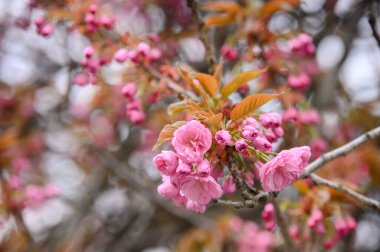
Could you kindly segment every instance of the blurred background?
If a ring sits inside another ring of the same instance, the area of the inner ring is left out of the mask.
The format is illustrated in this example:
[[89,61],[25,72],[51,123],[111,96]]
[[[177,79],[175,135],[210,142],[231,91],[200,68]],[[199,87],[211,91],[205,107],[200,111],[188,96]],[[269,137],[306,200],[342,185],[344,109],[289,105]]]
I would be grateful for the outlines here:
[[[205,214],[197,214],[175,206],[155,192],[161,177],[151,162],[155,154],[151,149],[163,125],[172,119],[166,115],[166,106],[177,99],[174,94],[163,95],[159,85],[163,79],[147,77],[147,73],[128,62],[121,64],[111,60],[97,71],[97,80],[103,84],[76,85],[75,76],[82,73],[83,50],[95,41],[105,41],[78,29],[80,16],[92,1],[54,1],[0,0],[0,155],[1,174],[0,233],[1,251],[143,251],[147,252],[182,251],[234,251],[229,236],[228,223],[238,215],[245,220],[260,220],[261,208],[239,210],[211,205]],[[320,112],[321,124],[304,129],[308,134],[323,137],[331,149],[352,139],[356,132],[363,132],[380,125],[380,47],[373,35],[369,19],[378,27],[379,1],[329,0],[305,0],[296,5],[283,1],[283,6],[270,11],[270,15],[257,22],[234,23],[209,29],[206,34],[215,47],[215,57],[219,59],[222,46],[227,43],[232,44],[241,58],[237,63],[226,61],[223,76],[224,83],[228,82],[236,72],[254,69],[263,64],[259,47],[253,44],[268,32],[277,38],[269,42],[264,38],[262,43],[277,43],[277,48],[283,48],[293,32],[303,31],[311,35],[316,47],[315,58],[305,61],[301,59],[293,60],[289,68],[296,68],[302,65],[312,69],[312,88],[307,92],[306,107],[312,106]],[[117,17],[113,29],[119,36],[126,33],[136,38],[157,34],[161,41],[155,43],[169,63],[163,64],[170,71],[176,63],[186,64],[201,72],[208,72],[207,46],[196,30],[196,20],[185,0],[103,0],[96,3],[108,14]],[[330,169],[338,169],[339,174],[350,174],[366,182],[358,187],[370,197],[380,200],[379,182],[380,178],[379,141],[355,152],[350,160],[331,162]],[[331,251],[380,251],[380,214],[350,206],[357,223],[357,230]],[[123,98],[120,94],[120,84],[129,81],[139,82],[154,88],[147,99],[156,99],[154,105],[145,108],[149,119],[143,127],[132,124],[122,116]],[[37,33],[33,19],[45,15],[54,26],[54,32],[45,37]],[[255,10],[272,1],[248,1],[237,1],[241,6]],[[278,149],[298,143],[308,144],[309,139],[290,140],[285,138]],[[277,100],[263,107],[265,111],[284,110]],[[264,88],[260,82],[249,82],[248,86],[251,93]],[[287,198],[297,197],[294,189],[284,190],[280,197]],[[365,172],[360,175],[349,171],[361,165]],[[285,82],[281,77],[269,76],[280,85]],[[207,17],[207,11],[200,10],[200,18]],[[105,31],[102,36],[113,39],[113,35]],[[237,101],[242,98],[238,93],[231,98]],[[272,251],[284,251],[275,244]]]

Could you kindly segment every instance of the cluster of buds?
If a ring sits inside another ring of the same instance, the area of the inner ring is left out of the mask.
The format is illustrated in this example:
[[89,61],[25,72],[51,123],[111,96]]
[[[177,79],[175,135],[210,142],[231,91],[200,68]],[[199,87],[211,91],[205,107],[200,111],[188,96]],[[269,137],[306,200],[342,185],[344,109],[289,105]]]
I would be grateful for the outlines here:
[[355,230],[357,225],[355,220],[350,216],[346,218],[338,218],[334,223],[335,231],[336,229],[335,235],[333,235],[330,239],[325,242],[324,247],[327,249],[331,249],[336,243],[340,241],[347,235],[351,232]]
[[234,217],[230,223],[230,229],[233,231],[234,237],[233,237],[238,247],[238,251],[243,252],[257,251],[266,252],[270,251],[274,241],[274,236],[272,233],[265,230],[261,230],[255,222],[251,221],[244,221],[237,217]]
[[172,144],[176,152],[170,151],[163,151],[154,158],[154,163],[158,170],[161,174],[163,183],[157,189],[162,196],[171,199],[177,206],[186,206],[186,208],[201,213],[205,211],[208,203],[213,199],[221,197],[223,193],[221,186],[217,182],[211,175],[211,167],[209,161],[204,158],[204,154],[210,149],[212,142],[212,135],[209,129],[203,126],[200,122],[193,120],[177,129],[174,133],[174,137],[172,140]]
[[114,60],[118,62],[119,63],[123,63],[128,59],[135,63],[143,63],[150,64],[160,59],[162,55],[162,54],[161,50],[157,48],[153,48],[148,44],[144,42],[139,42],[141,43],[137,44],[136,48],[132,50],[128,50],[124,48],[119,49],[114,55]]
[[14,206],[19,208],[22,209],[28,207],[36,207],[38,206],[47,200],[58,196],[59,192],[58,188],[54,185],[41,186],[33,185],[29,185],[25,187],[24,193],[21,199],[17,199],[13,201]]
[[142,109],[141,101],[140,100],[136,98],[137,88],[136,84],[134,83],[128,83],[122,87],[122,93],[126,99],[127,103],[126,108],[126,114],[129,120],[134,124],[141,124],[145,122],[145,115]]
[[36,26],[36,31],[40,36],[47,37],[51,35],[54,31],[54,26],[51,24],[46,23],[46,19],[45,18],[41,16],[34,19],[34,23]]
[[86,14],[85,18],[86,28],[87,32],[91,33],[96,31],[97,29],[101,28],[108,29],[112,29],[114,26],[116,19],[114,16],[102,15],[99,17],[96,15],[98,11],[98,6],[95,4],[91,4]]
[[312,56],[315,54],[316,48],[312,41],[312,39],[308,34],[302,33],[296,37],[289,41],[289,44],[292,52],[301,56]]
[[288,110],[284,111],[283,116],[283,121],[288,122],[296,122],[305,125],[316,125],[320,123],[320,115],[318,111],[314,109],[309,109],[301,111],[297,111],[297,109],[293,108],[289,108]]
[[264,207],[264,208],[261,215],[263,222],[264,220],[265,225],[265,229],[272,232],[276,224],[275,213],[275,209],[273,204],[271,203],[267,203]]
[[308,74],[307,74],[303,72],[297,75],[289,75],[288,78],[288,83],[290,87],[296,90],[303,91],[308,90],[311,84],[311,80]]
[[326,231],[325,224],[324,226],[323,219],[323,214],[319,209],[314,211],[313,211],[311,216],[310,217],[307,222],[308,227],[313,230],[318,234],[324,234]]

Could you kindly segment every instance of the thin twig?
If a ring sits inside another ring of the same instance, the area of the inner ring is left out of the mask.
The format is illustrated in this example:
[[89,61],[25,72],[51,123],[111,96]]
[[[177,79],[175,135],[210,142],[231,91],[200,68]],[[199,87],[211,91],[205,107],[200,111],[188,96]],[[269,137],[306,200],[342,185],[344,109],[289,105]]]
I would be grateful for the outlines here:
[[281,213],[281,211],[276,201],[274,199],[272,202],[274,206],[276,215],[277,223],[280,229],[280,231],[284,239],[286,247],[285,246],[285,251],[294,252],[296,251],[296,249],[290,236],[288,232],[288,228],[286,223]]
[[323,185],[341,192],[349,196],[354,199],[359,203],[366,207],[380,211],[380,202],[373,199],[369,198],[350,189],[342,185],[323,178],[315,174],[311,174],[310,177],[313,181],[315,183],[319,185]]
[[370,25],[372,32],[373,36],[375,39],[379,47],[380,47],[380,37],[378,31],[377,33],[376,24],[376,19],[375,17],[371,12],[368,17],[368,21]]
[[192,15],[196,21],[200,39],[204,45],[206,50],[206,58],[208,62],[209,66],[210,73],[213,73],[215,70],[216,64],[215,51],[213,45],[208,37],[206,32],[204,28],[204,24],[201,17],[199,10],[199,5],[197,1],[195,0],[187,0],[187,4],[191,9]]
[[305,172],[300,175],[299,178],[303,178],[307,177],[327,163],[339,157],[347,155],[347,154],[368,141],[375,138],[380,136],[380,126],[362,135],[350,142],[334,150],[324,154],[317,159],[311,163],[306,167]]

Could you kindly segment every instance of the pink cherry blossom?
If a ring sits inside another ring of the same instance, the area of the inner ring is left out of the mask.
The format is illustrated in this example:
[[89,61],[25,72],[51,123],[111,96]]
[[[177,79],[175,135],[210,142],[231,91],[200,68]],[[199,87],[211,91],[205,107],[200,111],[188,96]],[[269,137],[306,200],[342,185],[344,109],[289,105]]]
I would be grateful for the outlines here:
[[123,63],[128,59],[129,55],[128,51],[125,49],[119,49],[114,55],[114,60],[118,62],[119,63]]
[[250,141],[252,141],[257,137],[259,133],[258,129],[252,126],[248,125],[246,127],[245,125],[242,131],[242,134],[244,138]]
[[225,59],[229,61],[233,61],[237,59],[238,57],[238,53],[236,49],[231,46],[227,44],[225,44],[221,49],[221,54],[223,57]]
[[236,151],[241,152],[245,151],[248,147],[248,145],[244,139],[239,139],[241,140],[236,141],[235,146]]
[[222,186],[223,190],[224,193],[227,194],[233,194],[236,190],[236,186],[234,182],[233,181],[233,180],[232,176],[228,176],[224,181]]
[[232,143],[232,138],[230,134],[227,130],[222,130],[215,133],[215,139],[218,144],[222,146],[224,146],[228,145]]
[[169,176],[174,175],[177,169],[178,165],[178,158],[177,154],[172,151],[161,151],[163,152],[159,154],[154,157],[153,161],[160,173]]
[[282,116],[283,120],[284,121],[288,122],[292,121],[296,121],[298,118],[298,111],[293,107],[285,111],[284,112]]
[[142,111],[138,110],[129,110],[128,112],[127,110],[127,115],[130,120],[133,124],[142,124],[144,123],[146,118],[144,113]]
[[181,184],[181,194],[190,200],[196,201],[198,203],[204,205],[209,203],[213,198],[215,199],[221,197],[223,193],[221,186],[216,182],[214,178],[210,176],[206,177],[202,177],[194,175],[189,175],[184,178]]
[[204,213],[206,209],[206,205],[204,204],[200,204],[199,202],[192,200],[187,200],[186,207],[188,209],[198,213]]
[[262,123],[263,127],[268,128],[272,128],[281,126],[282,122],[282,119],[280,114],[274,112],[270,112],[270,113],[261,114],[260,117],[260,122]]
[[183,161],[184,160],[179,160],[179,164],[176,171],[178,175],[186,175],[191,173],[192,169],[192,165]]
[[127,83],[127,84],[123,86],[122,90],[122,94],[128,99],[131,100],[133,99],[135,94],[137,90],[137,87],[135,83]]
[[271,151],[272,150],[272,146],[271,142],[270,142],[263,136],[258,136],[257,138],[253,140],[253,144],[256,149],[263,152]]
[[172,184],[169,176],[163,175],[162,178],[163,183],[158,186],[157,191],[160,195],[166,198],[172,199],[179,195],[179,188]]
[[244,121],[243,119],[242,126],[243,127],[248,126],[248,125],[257,129],[259,129],[259,125],[258,121],[254,118],[250,117],[247,117]]
[[302,147],[298,147],[287,150],[282,151],[274,158],[270,161],[266,163],[260,168],[259,173],[260,179],[264,190],[269,192],[276,191],[280,191],[292,183],[297,179],[297,176],[303,172],[307,164],[311,154],[309,146],[304,146]]
[[178,155],[182,159],[190,163],[195,163],[199,162],[203,159],[203,155],[210,149],[212,140],[212,135],[209,129],[204,126],[198,121],[193,120],[177,129],[174,133],[174,137],[172,140],[172,144]]
[[299,112],[298,118],[300,123],[307,125],[315,125],[320,123],[320,115],[318,111],[314,109],[310,109],[308,110],[307,110]]

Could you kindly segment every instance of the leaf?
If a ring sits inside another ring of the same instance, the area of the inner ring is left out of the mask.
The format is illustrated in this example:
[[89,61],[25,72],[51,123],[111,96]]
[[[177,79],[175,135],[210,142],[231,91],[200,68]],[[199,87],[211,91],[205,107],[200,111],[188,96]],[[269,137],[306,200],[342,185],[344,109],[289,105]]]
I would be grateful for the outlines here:
[[180,127],[186,124],[188,122],[184,121],[177,121],[176,123],[170,124],[165,125],[163,129],[162,129],[156,142],[154,146],[153,145],[153,150],[157,149],[158,147],[164,143],[164,142],[172,139],[175,131]]
[[217,66],[213,75],[213,76],[215,79],[217,83],[217,90],[220,85],[221,78],[223,70],[223,61],[221,61]]
[[220,123],[223,119],[223,115],[222,113],[218,113],[218,114],[212,116],[202,121],[205,123],[212,126],[218,127],[220,124]]
[[279,94],[254,94],[247,97],[240,102],[235,107],[231,112],[230,118],[233,120],[236,120],[245,116],[260,107],[266,103],[279,96],[281,93]]
[[197,79],[201,85],[211,96],[211,97],[215,97],[217,89],[217,81],[213,76],[206,74],[202,73],[198,73],[195,75],[195,79]]
[[254,79],[264,72],[267,71],[267,66],[266,68],[259,70],[254,71],[244,72],[236,76],[232,81],[222,88],[221,92],[222,94],[222,98],[226,98],[240,87],[247,83],[248,82]]
[[183,111],[190,108],[189,107],[186,101],[179,101],[181,102],[176,102],[169,105],[167,111],[167,112],[169,116],[173,116],[175,114]]
[[223,14],[225,15],[210,15],[205,18],[204,23],[204,27],[207,28],[211,27],[224,26],[230,24],[234,21],[235,17],[235,15]]
[[265,18],[271,16],[276,12],[281,11],[290,11],[299,5],[300,1],[298,0],[286,0],[288,1],[282,0],[272,0],[263,6],[260,11],[261,16]]
[[189,72],[186,70],[182,68],[179,68],[179,73],[180,71],[181,76],[185,81],[187,83],[192,87],[194,91],[195,91],[199,94],[201,93],[200,89],[201,88],[196,85],[195,84],[190,76]]
[[241,7],[240,5],[234,2],[209,2],[202,5],[202,8],[208,10],[223,12],[227,13],[234,14],[238,13],[240,11]]

